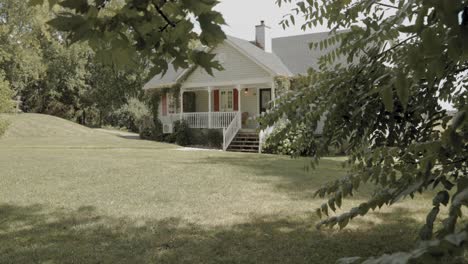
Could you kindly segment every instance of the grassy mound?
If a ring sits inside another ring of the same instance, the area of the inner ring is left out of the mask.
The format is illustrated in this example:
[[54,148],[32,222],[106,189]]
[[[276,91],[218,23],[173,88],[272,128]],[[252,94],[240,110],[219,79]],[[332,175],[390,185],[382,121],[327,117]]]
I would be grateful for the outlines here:
[[88,128],[70,121],[49,115],[35,114],[21,114],[19,115],[4,115],[3,118],[7,120],[10,124],[6,131],[0,140],[4,147],[28,147],[67,148],[71,147],[88,148],[164,148],[175,147],[171,145],[139,140],[131,140],[123,138],[118,134],[112,134],[101,130]]
[[73,137],[90,136],[95,135],[96,132],[91,129],[63,119],[49,115],[35,114],[22,114],[18,115],[10,115],[5,117],[12,123],[5,134],[5,138],[12,137],[21,137],[25,138],[30,137]]

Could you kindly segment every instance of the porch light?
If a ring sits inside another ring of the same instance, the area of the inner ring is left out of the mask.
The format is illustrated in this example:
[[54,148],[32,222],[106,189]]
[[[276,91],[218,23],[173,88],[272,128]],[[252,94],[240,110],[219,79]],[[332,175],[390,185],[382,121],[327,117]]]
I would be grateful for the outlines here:
[[247,95],[248,93],[248,89],[247,87],[244,91],[244,94]]

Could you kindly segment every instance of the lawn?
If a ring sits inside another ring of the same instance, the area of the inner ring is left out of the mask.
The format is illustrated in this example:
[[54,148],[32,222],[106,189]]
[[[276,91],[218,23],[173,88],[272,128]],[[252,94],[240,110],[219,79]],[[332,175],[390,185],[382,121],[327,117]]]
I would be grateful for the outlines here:
[[[333,263],[342,256],[368,256],[409,249],[413,244],[424,216],[431,203],[430,199],[419,198],[410,204],[406,202],[356,220],[345,230],[315,230],[318,219],[313,210],[324,201],[312,197],[314,192],[321,184],[343,175],[342,158],[324,159],[316,171],[303,170],[308,160],[266,155],[227,153],[216,151],[184,151],[173,145],[123,138],[100,131],[90,129],[56,118],[42,115],[25,114],[8,117],[12,124],[0,142],[0,263]],[[364,192],[345,202],[347,208],[357,204],[372,190],[364,186]]]

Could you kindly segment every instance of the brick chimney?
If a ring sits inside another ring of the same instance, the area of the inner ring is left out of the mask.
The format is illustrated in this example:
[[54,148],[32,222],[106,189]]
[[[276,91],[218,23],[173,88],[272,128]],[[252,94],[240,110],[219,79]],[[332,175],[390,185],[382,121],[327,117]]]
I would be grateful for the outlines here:
[[271,53],[272,51],[272,42],[271,38],[270,33],[271,28],[265,25],[265,21],[262,20],[260,25],[256,25],[256,42],[257,46],[258,46],[267,52]]

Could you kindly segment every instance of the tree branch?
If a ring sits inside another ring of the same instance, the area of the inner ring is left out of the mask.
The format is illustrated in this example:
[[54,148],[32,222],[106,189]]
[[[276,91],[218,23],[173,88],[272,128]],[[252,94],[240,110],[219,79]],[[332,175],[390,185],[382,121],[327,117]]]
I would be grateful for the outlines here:
[[414,36],[409,37],[406,39],[400,42],[386,50],[378,54],[376,57],[379,57],[390,51],[394,50],[395,49],[409,41],[419,36],[415,35],[412,35]]
[[386,7],[396,9],[400,9],[398,7],[382,3],[375,3],[375,4]]
[[154,4],[155,8],[157,11],[167,23],[165,26],[160,28],[161,33],[162,32],[166,30],[169,26],[174,27],[172,28],[176,27],[176,23],[175,23],[169,19],[169,17],[162,11],[162,7],[165,5],[166,1],[165,0],[161,6],[159,6],[156,4]]
[[105,0],[99,5],[95,7],[99,10],[97,11],[99,11],[105,8],[110,1],[109,0]]

